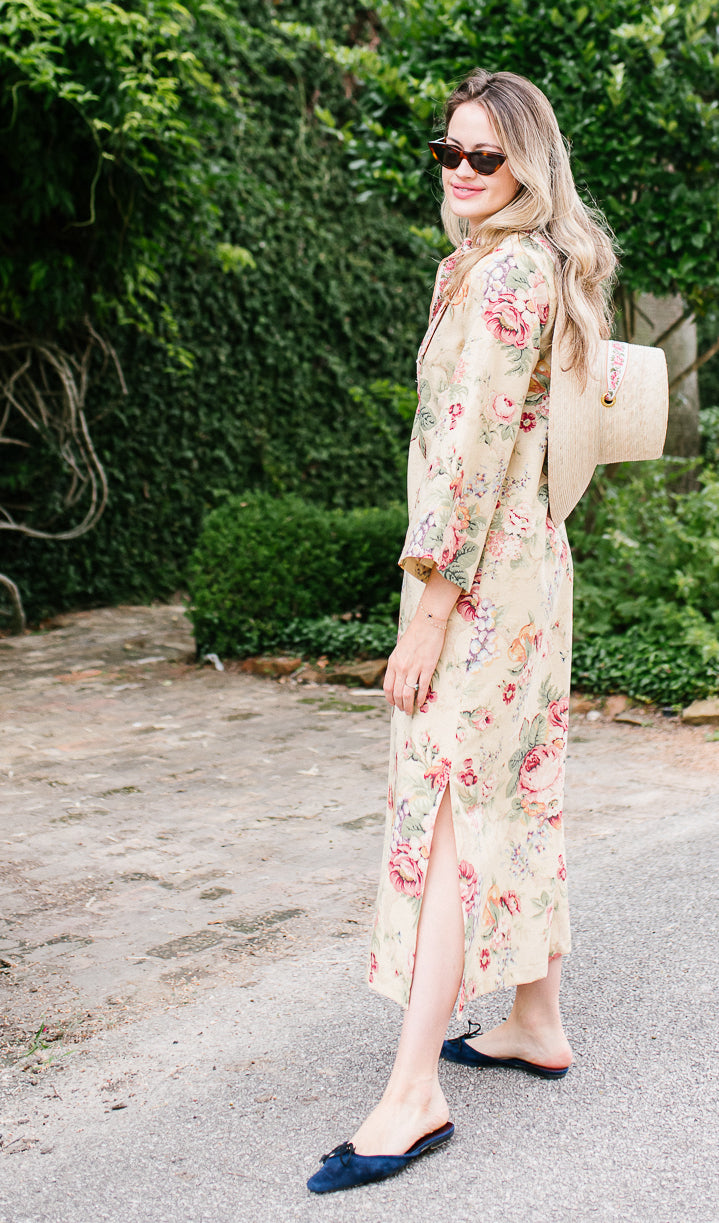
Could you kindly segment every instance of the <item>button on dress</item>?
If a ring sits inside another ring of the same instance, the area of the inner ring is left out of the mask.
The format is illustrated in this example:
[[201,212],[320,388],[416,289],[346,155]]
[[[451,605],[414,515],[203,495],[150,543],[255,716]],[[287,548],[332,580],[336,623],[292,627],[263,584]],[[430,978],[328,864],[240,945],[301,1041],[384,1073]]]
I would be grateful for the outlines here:
[[408,468],[409,526],[400,562],[404,570],[399,632],[411,621],[432,567],[461,588],[427,699],[411,716],[393,708],[386,829],[368,975],[372,987],[405,1006],[409,999],[421,903],[436,816],[445,789],[449,786],[465,932],[465,963],[458,1008],[479,994],[545,977],[550,957],[570,951],[562,809],[571,657],[572,565],[564,525],[556,529],[548,515],[546,463],[552,327],[556,310],[555,265],[550,246],[539,234],[515,234],[474,265],[449,306],[442,302],[442,291],[462,247],[439,266],[428,330],[418,357],[418,406],[411,438]]

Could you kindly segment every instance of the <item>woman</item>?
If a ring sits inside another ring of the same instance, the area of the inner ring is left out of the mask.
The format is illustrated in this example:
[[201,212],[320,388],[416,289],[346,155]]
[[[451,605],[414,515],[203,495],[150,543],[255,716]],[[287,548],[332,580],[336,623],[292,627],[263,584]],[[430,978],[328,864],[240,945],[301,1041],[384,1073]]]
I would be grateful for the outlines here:
[[[335,1149],[308,1184],[317,1193],[384,1178],[452,1135],[448,1106],[438,1080],[439,1055],[471,1067],[507,1065],[545,1077],[563,1077],[573,1059],[558,1010],[562,958],[570,949],[562,819],[562,801],[570,677],[572,570],[565,530],[552,524],[548,504],[546,462],[552,337],[562,336],[580,372],[596,340],[609,335],[608,289],[615,262],[609,238],[577,196],[565,147],[549,102],[531,82],[514,74],[476,71],[451,94],[445,110],[445,139],[429,145],[442,168],[444,226],[458,248],[439,268],[429,326],[418,359],[419,404],[409,454],[409,528],[400,562],[405,571],[398,643],[386,667],[385,694],[393,709],[388,818],[368,977],[372,986],[407,1007],[395,1063],[382,1099],[349,1142]],[[517,987],[510,1018],[486,1034],[443,1040],[452,1009],[490,990]]]

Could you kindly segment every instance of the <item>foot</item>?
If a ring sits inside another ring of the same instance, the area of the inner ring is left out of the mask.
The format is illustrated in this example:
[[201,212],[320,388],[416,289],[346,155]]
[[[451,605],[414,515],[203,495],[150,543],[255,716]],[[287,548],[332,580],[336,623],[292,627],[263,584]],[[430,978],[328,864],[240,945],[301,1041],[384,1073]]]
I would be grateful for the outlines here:
[[560,1022],[530,1027],[519,1023],[511,1017],[486,1033],[473,1037],[465,1042],[473,1049],[493,1058],[520,1058],[531,1063],[551,1069],[561,1069],[569,1066],[574,1058]]
[[449,1110],[446,1100],[438,1084],[428,1093],[411,1093],[402,1097],[385,1095],[354,1135],[351,1140],[358,1155],[400,1155],[405,1153],[421,1138],[446,1124],[449,1118]]

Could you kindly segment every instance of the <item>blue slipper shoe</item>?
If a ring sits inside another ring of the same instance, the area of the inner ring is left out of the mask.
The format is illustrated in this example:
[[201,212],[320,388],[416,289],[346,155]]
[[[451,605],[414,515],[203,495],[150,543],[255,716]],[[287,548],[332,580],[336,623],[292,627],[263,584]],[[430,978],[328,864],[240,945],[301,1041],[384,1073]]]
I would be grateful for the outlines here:
[[453,1123],[448,1123],[420,1139],[402,1156],[363,1156],[356,1154],[353,1144],[346,1141],[321,1158],[322,1167],[307,1181],[307,1188],[316,1193],[332,1192],[386,1179],[403,1170],[409,1162],[449,1140],[454,1132]]
[[566,1076],[569,1067],[557,1069],[550,1068],[518,1058],[495,1058],[477,1051],[467,1044],[467,1040],[482,1031],[480,1025],[473,1025],[469,1022],[467,1031],[464,1035],[443,1041],[441,1057],[447,1061],[476,1068],[513,1068],[522,1070],[530,1074],[547,1079],[557,1079]]

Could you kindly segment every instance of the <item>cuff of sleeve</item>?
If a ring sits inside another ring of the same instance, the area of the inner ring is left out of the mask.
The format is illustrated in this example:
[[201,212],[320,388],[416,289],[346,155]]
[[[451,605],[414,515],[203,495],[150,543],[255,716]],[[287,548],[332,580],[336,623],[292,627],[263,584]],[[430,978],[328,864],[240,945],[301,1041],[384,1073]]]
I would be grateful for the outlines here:
[[419,580],[426,582],[435,566],[444,578],[466,591],[470,591],[479,562],[481,550],[477,538],[480,534],[480,521],[473,522],[469,511],[461,504],[455,504],[444,513],[431,510],[423,515],[418,522],[410,523],[399,564]]

